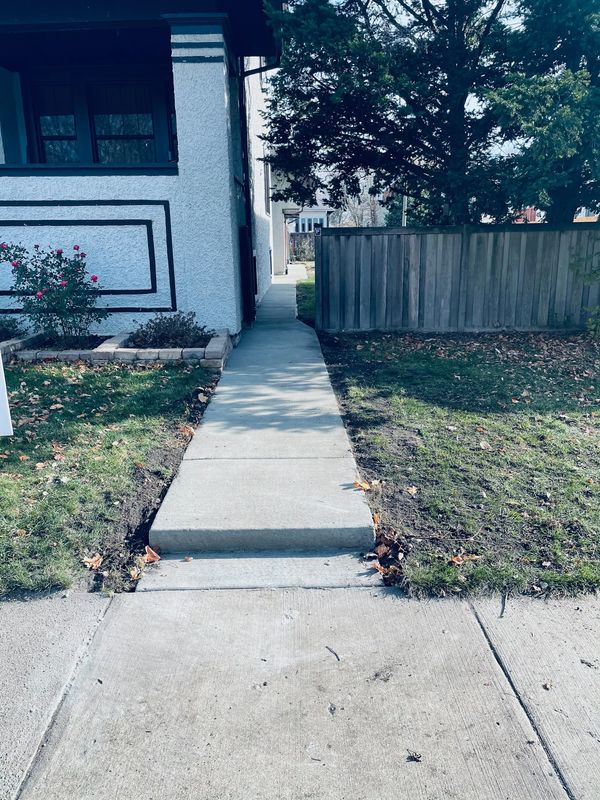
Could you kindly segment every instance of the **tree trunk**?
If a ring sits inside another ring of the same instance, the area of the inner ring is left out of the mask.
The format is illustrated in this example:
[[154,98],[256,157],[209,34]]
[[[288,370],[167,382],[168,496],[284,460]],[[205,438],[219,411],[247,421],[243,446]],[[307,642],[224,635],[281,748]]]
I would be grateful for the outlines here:
[[571,186],[566,186],[549,191],[551,204],[546,212],[546,219],[549,224],[559,225],[572,223],[579,206],[576,195]]

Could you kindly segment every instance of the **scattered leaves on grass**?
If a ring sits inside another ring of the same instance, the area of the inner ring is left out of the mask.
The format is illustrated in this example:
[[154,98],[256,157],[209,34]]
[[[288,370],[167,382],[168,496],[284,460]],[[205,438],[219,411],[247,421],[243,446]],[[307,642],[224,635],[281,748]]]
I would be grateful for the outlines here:
[[402,542],[398,534],[393,528],[379,523],[376,527],[376,542],[372,551],[364,554],[363,558],[370,562],[369,566],[380,573],[385,585],[403,584],[404,578],[402,562],[410,548],[407,542]]
[[101,565],[103,561],[103,557],[97,552],[94,556],[88,557],[83,558],[83,563],[87,566],[89,570],[94,571],[98,570]]

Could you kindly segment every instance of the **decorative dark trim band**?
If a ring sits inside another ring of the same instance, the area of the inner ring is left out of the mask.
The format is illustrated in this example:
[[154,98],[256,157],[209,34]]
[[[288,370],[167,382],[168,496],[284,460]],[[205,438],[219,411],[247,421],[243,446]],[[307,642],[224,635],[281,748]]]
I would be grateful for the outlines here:
[[17,177],[38,176],[102,176],[107,175],[111,176],[178,175],[178,164],[120,165],[83,164],[71,166],[29,163],[30,164],[0,164],[0,176],[13,176]]
[[171,43],[171,49],[224,49],[225,45],[224,41],[219,42],[215,41],[199,42],[201,41],[193,41],[187,42],[177,41]]
[[225,62],[225,58],[222,54],[218,56],[173,56],[171,59],[173,63],[214,63],[218,62],[223,63]]
[[[176,287],[170,207],[169,201],[157,200],[67,200],[63,201],[45,200],[38,201],[26,200],[0,201],[0,207],[77,207],[162,206],[164,214],[168,269],[170,300],[170,306],[152,307],[126,306],[109,308],[110,313],[139,312],[168,312],[177,310]],[[91,227],[96,226],[145,226],[147,234],[150,279],[150,287],[138,289],[112,289],[101,290],[100,294],[109,296],[128,295],[142,295],[157,294],[157,277],[153,222],[147,219],[130,219],[44,220],[40,219],[34,220],[10,219],[0,221],[0,226],[42,227],[47,225]],[[22,309],[0,309],[0,314],[15,314],[22,313]],[[0,296],[15,296],[14,290],[0,290]]]

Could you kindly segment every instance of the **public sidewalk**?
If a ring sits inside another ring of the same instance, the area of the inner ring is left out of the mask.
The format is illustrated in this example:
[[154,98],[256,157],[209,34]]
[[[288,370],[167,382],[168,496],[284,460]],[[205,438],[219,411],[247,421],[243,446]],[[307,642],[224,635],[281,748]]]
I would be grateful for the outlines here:
[[[473,602],[408,600],[381,585],[357,558],[358,543],[371,535],[362,495],[351,488],[355,468],[314,333],[288,317],[294,286],[282,283],[270,290],[254,330],[244,334],[151,535],[172,547],[198,547],[191,561],[174,554],[149,571],[136,594],[115,597],[47,732],[17,795],[24,800],[443,800],[591,800],[600,796],[600,602],[594,598],[548,602],[510,598],[504,610],[498,598]],[[353,541],[356,549],[335,549]]]

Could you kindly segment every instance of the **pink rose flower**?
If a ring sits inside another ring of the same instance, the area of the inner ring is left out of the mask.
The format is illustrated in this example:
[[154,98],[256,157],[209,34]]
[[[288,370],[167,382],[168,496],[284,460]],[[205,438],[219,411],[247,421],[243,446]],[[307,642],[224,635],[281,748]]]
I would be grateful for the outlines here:
[[73,249],[76,251],[78,251],[80,248],[81,247],[77,244],[73,246]]
[[44,287],[42,291],[45,293],[49,292],[49,288],[48,287]]
[[91,275],[90,280],[94,283],[96,283],[98,280],[98,276],[96,275]]
[[60,286],[62,287],[66,287],[68,284],[68,282],[64,280],[60,281]]
[[8,249],[8,245],[5,243],[0,243],[0,249]]
[[20,262],[16,260],[14,260],[11,262],[11,266],[14,268],[17,268],[20,264]]
[[39,299],[41,299],[43,296],[43,292],[41,291],[37,291],[36,293],[36,297]]
[[80,254],[80,258],[85,258],[87,254],[85,252],[81,252]]
[[63,251],[63,250],[59,248],[59,249],[56,250],[56,254],[58,255],[62,255]]

